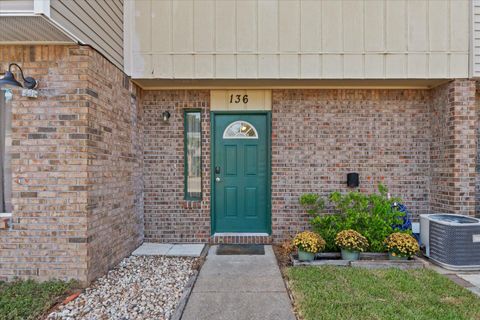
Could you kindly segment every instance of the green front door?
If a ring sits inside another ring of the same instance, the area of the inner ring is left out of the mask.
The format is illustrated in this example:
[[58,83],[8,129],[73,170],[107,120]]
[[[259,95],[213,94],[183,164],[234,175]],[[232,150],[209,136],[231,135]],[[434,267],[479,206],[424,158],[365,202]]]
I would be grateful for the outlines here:
[[215,114],[214,119],[214,150],[212,170],[213,182],[213,204],[214,228],[215,232],[244,232],[267,233],[269,228],[268,213],[269,204],[268,200],[269,192],[268,133],[268,118],[266,114]]

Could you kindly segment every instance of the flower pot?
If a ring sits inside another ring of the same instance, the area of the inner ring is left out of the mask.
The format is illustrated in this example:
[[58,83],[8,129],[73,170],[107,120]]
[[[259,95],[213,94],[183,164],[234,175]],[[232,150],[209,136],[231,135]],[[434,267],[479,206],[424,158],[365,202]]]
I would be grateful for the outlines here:
[[410,258],[407,256],[403,256],[397,255],[393,256],[392,253],[389,252],[388,254],[389,260],[407,260]]
[[358,251],[353,251],[345,249],[341,249],[341,255],[343,260],[349,260],[353,261],[354,260],[358,260],[359,258],[360,252]]
[[310,252],[305,251],[300,249],[298,249],[298,259],[301,261],[313,261],[315,256],[315,254]]

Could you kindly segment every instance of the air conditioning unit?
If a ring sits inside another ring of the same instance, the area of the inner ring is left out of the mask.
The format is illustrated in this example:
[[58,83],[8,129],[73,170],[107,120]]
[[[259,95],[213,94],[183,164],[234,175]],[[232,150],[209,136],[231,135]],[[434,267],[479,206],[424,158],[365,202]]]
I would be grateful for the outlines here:
[[453,214],[425,214],[420,216],[420,235],[421,243],[425,250],[424,254],[435,263],[447,269],[459,271],[464,270],[480,270],[480,219],[471,217]]

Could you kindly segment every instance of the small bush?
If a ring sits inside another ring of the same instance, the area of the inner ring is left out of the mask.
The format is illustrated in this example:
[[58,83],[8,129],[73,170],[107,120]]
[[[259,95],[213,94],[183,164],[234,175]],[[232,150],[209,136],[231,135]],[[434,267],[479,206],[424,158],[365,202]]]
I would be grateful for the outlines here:
[[301,206],[305,209],[308,214],[313,215],[317,214],[319,210],[321,210],[324,208],[325,202],[320,196],[320,195],[312,193],[306,193],[308,194],[304,194],[299,198],[299,202]]
[[[326,240],[326,251],[338,251],[339,249],[335,242],[335,238],[338,232],[349,229],[355,230],[367,238],[370,245],[369,250],[373,252],[384,252],[384,239],[397,230],[392,226],[401,225],[403,213],[399,212],[396,208],[392,207],[394,202],[401,202],[400,198],[393,198],[387,199],[388,189],[381,184],[378,187],[378,193],[366,194],[357,191],[344,194],[337,192],[331,193],[328,199],[336,213],[332,214],[320,214],[321,206],[311,207],[309,213],[312,217],[310,223],[314,231],[321,235]],[[313,202],[314,197],[309,196],[309,200]],[[317,199],[314,203],[324,203]]]

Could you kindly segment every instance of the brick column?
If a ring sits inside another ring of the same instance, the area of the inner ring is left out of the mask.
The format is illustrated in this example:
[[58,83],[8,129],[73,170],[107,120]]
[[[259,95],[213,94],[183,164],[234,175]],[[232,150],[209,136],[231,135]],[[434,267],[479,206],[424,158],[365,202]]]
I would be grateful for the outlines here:
[[454,213],[473,216],[475,212],[476,146],[476,122],[475,99],[475,81],[458,79],[441,86],[432,91],[432,107],[431,130],[432,139],[430,148],[431,168],[431,213],[438,212]]
[[39,80],[38,99],[22,97],[18,88],[14,93],[13,99],[8,105],[12,113],[11,143],[8,138],[6,142],[11,157],[12,179],[12,201],[13,207],[12,228],[0,230],[0,281],[16,277],[43,280],[53,278],[76,279],[85,284],[101,275],[136,248],[143,239],[143,147],[142,124],[137,96],[139,92],[128,80],[120,70],[91,48],[74,45],[59,45],[39,46],[0,46],[0,73],[12,62],[19,63],[26,74]]

